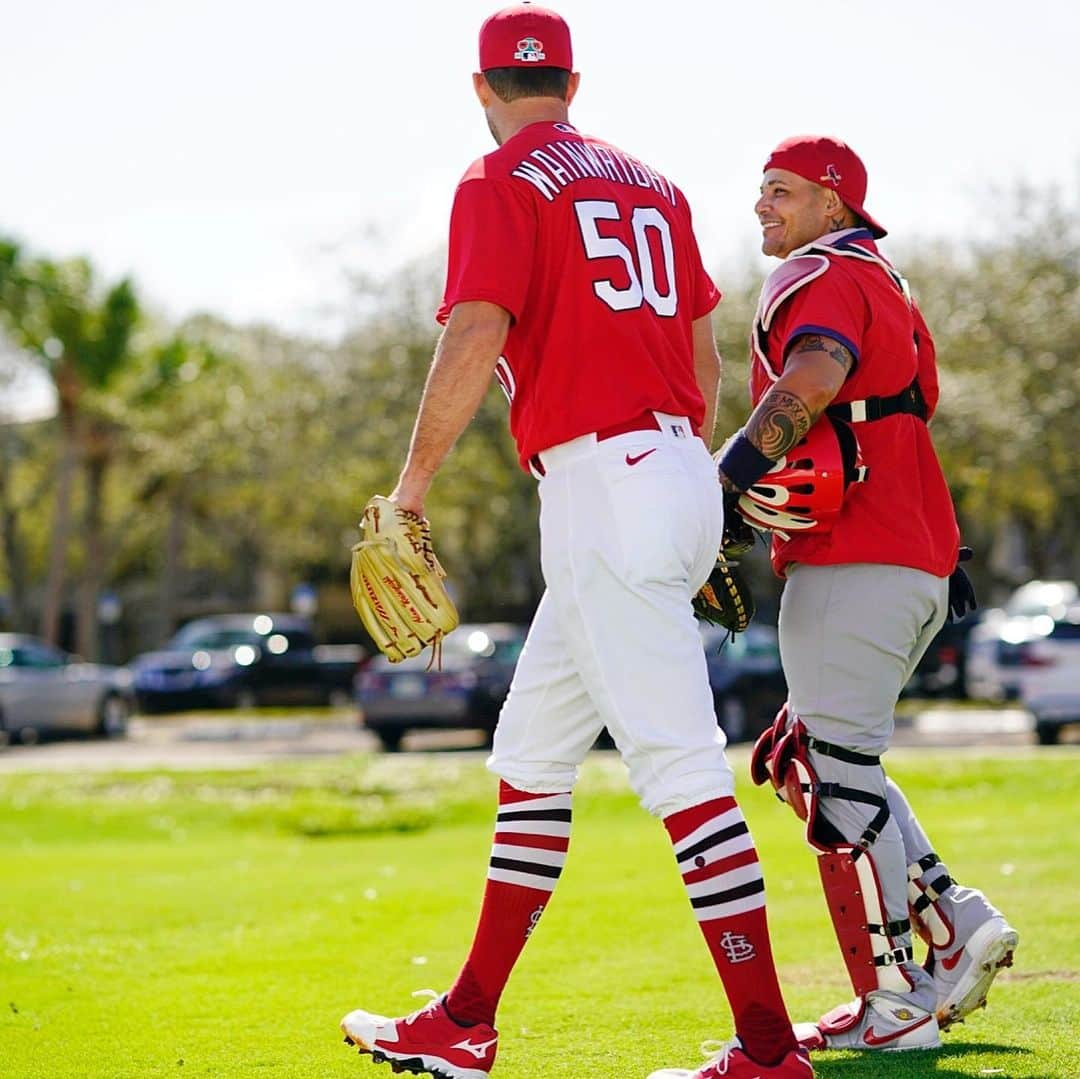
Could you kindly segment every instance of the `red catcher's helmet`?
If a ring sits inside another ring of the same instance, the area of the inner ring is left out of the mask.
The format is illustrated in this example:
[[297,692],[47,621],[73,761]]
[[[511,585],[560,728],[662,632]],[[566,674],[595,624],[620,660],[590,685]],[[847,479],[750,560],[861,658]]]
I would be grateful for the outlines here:
[[793,533],[804,534],[829,532],[838,516],[848,485],[865,480],[868,470],[863,464],[855,433],[849,425],[826,415],[811,427],[808,434],[738,499],[738,508],[745,520],[755,528],[775,532],[786,540]]

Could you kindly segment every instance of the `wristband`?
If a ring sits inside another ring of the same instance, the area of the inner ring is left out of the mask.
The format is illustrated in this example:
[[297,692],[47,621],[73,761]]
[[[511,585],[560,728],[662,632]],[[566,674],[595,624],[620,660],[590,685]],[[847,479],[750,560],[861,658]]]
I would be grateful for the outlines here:
[[740,491],[745,491],[749,488],[774,467],[775,462],[766,456],[751,443],[744,431],[740,430],[727,446],[719,460],[718,467]]

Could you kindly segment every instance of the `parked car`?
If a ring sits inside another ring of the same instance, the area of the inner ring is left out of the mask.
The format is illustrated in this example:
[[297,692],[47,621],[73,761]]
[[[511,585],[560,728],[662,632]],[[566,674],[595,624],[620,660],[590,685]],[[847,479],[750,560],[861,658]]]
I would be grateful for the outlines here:
[[527,632],[527,626],[499,623],[461,625],[443,641],[441,666],[430,669],[430,656],[427,652],[393,665],[385,656],[378,656],[357,673],[354,684],[361,725],[372,731],[387,751],[397,751],[405,734],[412,730],[445,728],[456,729],[480,729],[491,737]]
[[[427,653],[393,665],[386,657],[376,657],[354,678],[361,725],[373,732],[388,751],[397,751],[406,732],[421,729],[479,729],[492,736],[528,627],[504,624],[462,625],[444,640],[441,669],[429,669],[430,658]],[[754,625],[721,647],[725,631],[703,625],[702,636],[718,722],[732,741],[754,737],[769,725],[786,697],[775,628]],[[602,731],[598,746],[612,746],[609,735]]]
[[259,705],[318,704],[347,703],[350,698],[352,678],[365,653],[359,646],[318,646],[310,622],[290,614],[261,613],[213,616],[199,619],[184,626],[161,650],[140,655],[129,663],[139,709],[147,713],[204,708],[252,707]]
[[1074,581],[1031,581],[1015,591],[1003,608],[988,610],[969,638],[967,665],[967,688],[971,698],[983,700],[1027,700],[1037,696],[1043,683],[1055,675],[1050,671],[1060,660],[1058,644],[1066,639],[1067,629],[1054,629],[1071,619],[1070,611],[1080,602],[1080,593]]
[[703,624],[701,628],[717,720],[730,741],[753,739],[771,724],[787,696],[787,688],[781,666],[776,627],[752,623],[745,632],[735,636],[722,645],[727,632],[718,627]]
[[1045,689],[1037,696],[1026,702],[1027,706],[1033,717],[1036,735],[1040,744],[1047,745],[1057,744],[1061,737],[1062,731],[1068,727],[1080,725],[1080,690],[1077,686],[1077,670],[1071,671],[1071,684],[1058,687]]
[[124,734],[133,705],[130,674],[124,669],[88,663],[32,636],[0,633],[0,737],[4,742],[17,738],[25,742],[35,741],[41,733],[82,732],[100,735],[119,735]]
[[1046,633],[1009,646],[1003,658],[1003,664],[1022,663],[1029,672],[1022,682],[1021,701],[1033,715],[1036,734],[1041,745],[1058,743],[1063,728],[1080,723],[1080,602],[1067,609],[1063,616],[1056,619]]

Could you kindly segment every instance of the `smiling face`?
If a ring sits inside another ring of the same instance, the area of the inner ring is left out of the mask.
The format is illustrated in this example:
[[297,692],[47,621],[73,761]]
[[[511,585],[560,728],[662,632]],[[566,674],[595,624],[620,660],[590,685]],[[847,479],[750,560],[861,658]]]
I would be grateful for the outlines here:
[[755,210],[762,227],[762,250],[765,254],[783,259],[793,251],[830,232],[854,222],[854,217],[834,192],[785,169],[771,168],[765,172]]

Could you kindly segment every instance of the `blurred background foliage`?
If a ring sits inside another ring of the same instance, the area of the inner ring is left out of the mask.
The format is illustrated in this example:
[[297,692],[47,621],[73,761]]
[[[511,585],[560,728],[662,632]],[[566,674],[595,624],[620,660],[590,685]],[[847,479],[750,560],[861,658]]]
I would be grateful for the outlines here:
[[[85,260],[53,261],[0,236],[0,388],[17,364],[32,363],[53,382],[59,407],[54,418],[25,423],[0,415],[0,627],[43,633],[92,659],[101,654],[99,599],[116,595],[124,612],[108,658],[116,660],[155,645],[192,616],[229,610],[286,608],[299,582],[315,586],[322,634],[330,640],[363,640],[346,590],[348,553],[361,507],[371,493],[390,490],[402,463],[438,331],[433,321],[444,264],[439,252],[380,280],[354,278],[351,325],[337,341],[305,339],[268,326],[234,326],[205,314],[172,326],[142,304],[132,281],[103,282]],[[937,341],[943,396],[932,428],[957,504],[965,540],[977,549],[972,573],[985,601],[1032,577],[1080,575],[1080,472],[1076,457],[1080,369],[1080,222],[1054,191],[1021,189],[1001,198],[993,238],[886,247],[908,277]],[[517,467],[502,395],[494,386],[434,486],[427,505],[442,556],[466,618],[525,620],[541,594],[534,481]],[[733,432],[746,417],[747,339],[761,274],[748,270],[720,281],[727,294],[714,323],[725,364],[719,431]],[[750,560],[766,618],[777,593],[762,548]]]

